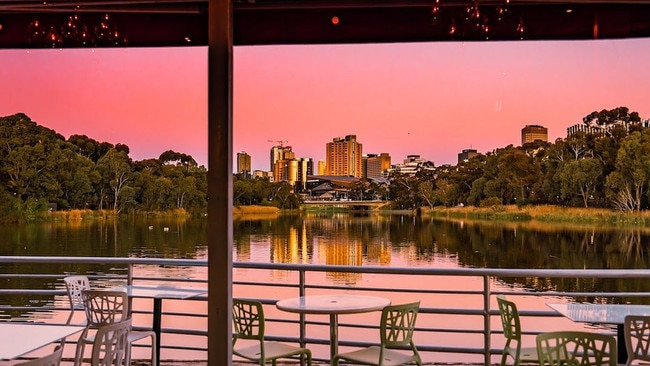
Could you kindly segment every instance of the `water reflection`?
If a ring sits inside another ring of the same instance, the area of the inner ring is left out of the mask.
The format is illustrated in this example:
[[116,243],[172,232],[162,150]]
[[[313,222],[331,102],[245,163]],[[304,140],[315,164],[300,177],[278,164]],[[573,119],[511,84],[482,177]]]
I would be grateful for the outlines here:
[[[441,267],[572,269],[650,269],[648,251],[650,229],[643,228],[566,225],[538,223],[477,222],[433,219],[426,216],[394,214],[308,213],[287,215],[243,215],[235,217],[233,260],[242,261],[364,266]],[[174,258],[206,258],[208,219],[131,218],[117,221],[90,220],[73,223],[50,223],[0,226],[0,255],[155,257]],[[575,291],[649,291],[650,284],[630,279],[595,279],[573,280],[524,277],[501,279],[501,283],[537,291],[552,290]],[[1,273],[106,273],[112,270],[108,265],[45,264],[36,268],[25,268],[26,264],[3,264]],[[39,278],[22,278],[3,281],[3,288],[55,288],[60,282],[45,283]],[[352,285],[362,281],[361,275],[327,273],[327,281]],[[186,269],[146,268],[146,276],[172,276]],[[281,280],[290,274],[273,272],[268,280]],[[34,299],[12,299],[12,303],[21,304]],[[43,297],[42,302],[53,301]]]
[[[265,219],[261,218],[239,219],[235,221],[235,261],[246,261],[350,265],[415,266],[538,269],[623,269],[628,268],[645,269],[650,267],[647,252],[650,230],[643,228],[621,228],[590,225],[560,225],[535,222],[527,223],[488,222],[435,219],[423,216],[374,214],[358,215],[339,213],[282,216]],[[594,279],[578,281],[536,278],[505,278],[510,285],[522,286],[532,290],[597,291],[619,291],[631,286],[648,287],[644,284],[635,284],[623,279]],[[337,280],[355,283],[355,276]]]

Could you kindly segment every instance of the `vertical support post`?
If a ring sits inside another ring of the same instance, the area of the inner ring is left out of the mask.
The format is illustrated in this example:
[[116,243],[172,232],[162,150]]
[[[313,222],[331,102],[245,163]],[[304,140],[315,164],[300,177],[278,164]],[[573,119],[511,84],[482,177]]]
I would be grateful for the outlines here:
[[[306,333],[306,315],[303,313],[299,313],[299,331],[300,343],[301,347],[306,347],[306,341],[305,343]],[[306,273],[306,269],[299,269],[299,296],[305,296]],[[305,366],[306,360],[304,356],[301,356],[301,366]]]
[[490,289],[490,279],[488,275],[483,275],[484,283],[484,365],[491,365],[491,332],[490,317],[491,319],[490,310],[491,306],[490,305],[491,290]]
[[127,285],[132,285],[133,283],[133,263],[129,263],[127,266]]
[[232,249],[233,245],[232,226],[232,93],[233,57],[232,16],[232,0],[208,0],[208,219],[210,223],[207,234],[208,246],[208,365],[232,365],[231,331],[232,327]]

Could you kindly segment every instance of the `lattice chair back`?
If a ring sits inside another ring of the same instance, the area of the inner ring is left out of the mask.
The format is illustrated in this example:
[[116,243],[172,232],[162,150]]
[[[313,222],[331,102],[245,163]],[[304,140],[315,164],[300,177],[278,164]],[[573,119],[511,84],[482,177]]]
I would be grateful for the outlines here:
[[239,299],[233,299],[233,320],[235,333],[233,340],[233,345],[237,339],[250,339],[264,341],[265,325],[265,320],[261,302],[250,301]]
[[[284,358],[306,358],[307,365],[311,366],[312,362],[312,355],[309,349],[270,340],[264,340],[265,328],[265,321],[262,303],[255,301],[251,301],[240,299],[233,299],[233,307],[232,309],[233,321],[235,331],[233,335],[233,354],[258,363],[261,366],[270,361],[274,366],[277,365],[277,359]],[[258,342],[247,342],[253,344],[236,347],[237,339],[255,340]]]
[[127,295],[124,291],[102,290],[83,290],[82,295],[88,326],[92,328],[96,328],[108,324],[120,322],[128,318],[128,299]]
[[62,356],[63,348],[61,345],[57,345],[52,353],[49,354],[36,359],[31,360],[15,364],[13,366],[59,366]]
[[650,316],[636,315],[627,315],[624,321],[624,335],[626,348],[628,356],[626,365],[631,365],[634,360],[650,362]]
[[617,366],[617,347],[616,340],[613,336],[600,333],[581,331],[560,331],[554,332],[541,333],[536,338],[537,348],[540,365],[557,366]]
[[71,321],[75,310],[82,309],[84,308],[81,292],[84,290],[90,290],[90,285],[89,280],[87,276],[68,276],[64,278],[64,282],[70,306],[70,313],[66,323],[68,325]]
[[129,346],[128,342],[128,338],[131,328],[131,319],[121,321],[104,325],[98,329],[94,339],[92,353],[91,364],[94,366],[106,366],[121,365],[126,359],[127,350]]
[[505,339],[520,342],[521,338],[521,325],[518,310],[515,303],[506,299],[501,296],[497,296],[497,302]]
[[411,346],[417,315],[419,311],[420,301],[412,303],[386,306],[382,311],[380,327],[381,344],[388,348],[395,348],[403,346]]

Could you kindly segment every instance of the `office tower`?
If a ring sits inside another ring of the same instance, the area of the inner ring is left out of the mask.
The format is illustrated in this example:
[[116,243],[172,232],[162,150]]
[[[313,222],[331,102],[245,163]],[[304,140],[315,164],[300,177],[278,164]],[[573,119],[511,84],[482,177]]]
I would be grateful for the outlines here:
[[526,125],[521,131],[522,140],[522,144],[538,141],[548,142],[548,129],[540,125]]
[[291,146],[276,145],[271,148],[270,153],[270,170],[274,172],[274,167],[277,161],[295,159],[295,154],[292,150]]
[[326,148],[326,174],[329,175],[362,177],[362,144],[357,142],[356,135],[348,135],[343,138],[334,138],[332,142],[327,143]]
[[327,170],[326,167],[326,162],[322,160],[319,160],[318,163],[317,170],[318,168],[317,175],[326,175]]
[[273,173],[274,182],[288,181],[292,183],[295,182],[295,173],[291,173],[290,168],[290,161],[296,158],[291,146],[278,145],[271,148],[270,155],[271,170]]
[[296,159],[297,163],[297,177],[296,182],[294,186],[294,190],[300,192],[306,189],[307,177],[313,175],[313,162],[311,158],[299,158],[301,159]]
[[461,153],[458,154],[458,163],[460,163],[464,161],[467,161],[474,156],[478,155],[478,153],[476,149],[463,149]]
[[379,154],[369,154],[363,158],[363,178],[380,178],[384,177],[384,172],[391,168],[391,156],[387,153],[383,153]]
[[251,156],[244,151],[242,151],[237,153],[237,173],[243,174],[247,176],[250,176],[251,172]]

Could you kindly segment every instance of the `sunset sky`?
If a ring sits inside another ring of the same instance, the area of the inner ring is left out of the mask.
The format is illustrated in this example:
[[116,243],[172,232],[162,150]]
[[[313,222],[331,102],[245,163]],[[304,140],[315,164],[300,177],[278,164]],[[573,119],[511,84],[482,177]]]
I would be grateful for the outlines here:
[[[521,145],[521,128],[528,124],[540,124],[548,128],[550,141],[566,136],[566,128],[581,121],[591,111],[626,106],[643,118],[650,118],[650,39],[623,40],[540,42],[419,43],[401,44],[236,47],[234,53],[234,154],[246,150],[252,157],[253,169],[269,170],[269,149],[279,141],[292,146],[296,156],[324,160],[326,143],[337,137],[355,134],[365,153],[390,153],[393,163],[400,163],[407,155],[417,154],[439,165],[456,162],[461,149],[474,148],[483,153],[511,144]],[[83,134],[100,141],[128,144],[133,159],[155,158],[168,149],[192,155],[200,165],[207,165],[207,48],[0,50],[0,116],[23,112],[36,122],[64,135]]]

